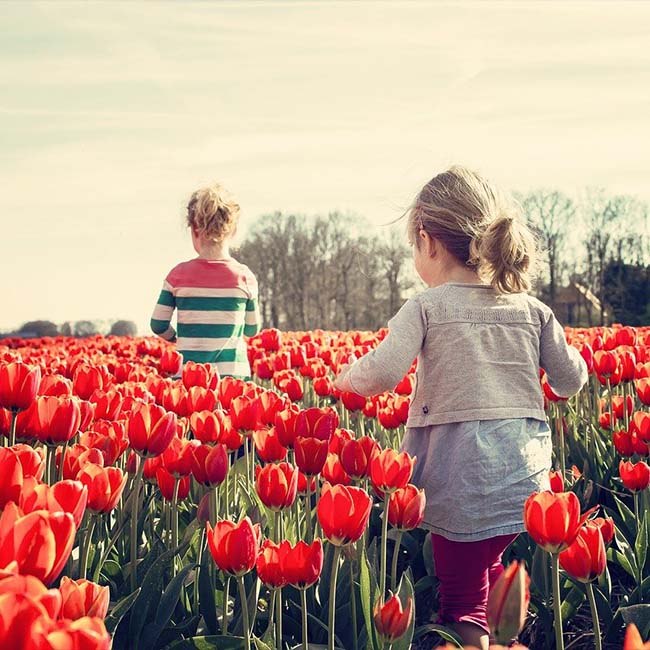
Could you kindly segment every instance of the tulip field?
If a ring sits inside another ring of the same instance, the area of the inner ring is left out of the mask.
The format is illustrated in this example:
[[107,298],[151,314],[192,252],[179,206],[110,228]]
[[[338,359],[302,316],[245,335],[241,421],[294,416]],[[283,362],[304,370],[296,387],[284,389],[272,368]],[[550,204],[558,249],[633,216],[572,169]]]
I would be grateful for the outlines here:
[[[0,339],[0,648],[10,650],[302,649],[355,650],[461,647],[457,635],[437,620],[438,590],[430,536],[423,524],[425,494],[410,482],[416,460],[400,450],[416,366],[392,391],[370,398],[336,391],[332,380],[343,363],[374,348],[386,332],[264,331],[247,341],[253,381],[218,376],[209,366],[183,362],[173,346],[159,339],[123,337]],[[504,647],[517,635],[521,646],[537,650],[650,648],[650,489],[650,327],[611,327],[566,330],[567,340],[580,351],[590,371],[588,384],[569,401],[558,398],[540,374],[555,448],[550,491],[531,495],[523,510],[526,529],[503,554],[507,569],[491,591],[488,614],[495,647]]]

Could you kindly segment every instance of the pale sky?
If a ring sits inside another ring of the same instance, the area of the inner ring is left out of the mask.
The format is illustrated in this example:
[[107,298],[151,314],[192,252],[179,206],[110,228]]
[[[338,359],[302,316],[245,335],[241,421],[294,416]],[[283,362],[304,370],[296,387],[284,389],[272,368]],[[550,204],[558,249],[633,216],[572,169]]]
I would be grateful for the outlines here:
[[131,319],[144,332],[164,276],[174,264],[195,255],[182,223],[184,203],[194,189],[213,180],[223,180],[243,205],[243,231],[260,214],[280,210],[314,214],[336,209],[360,214],[378,229],[398,216],[424,182],[451,163],[468,164],[508,189],[560,188],[574,195],[589,185],[650,199],[650,2],[483,2],[467,3],[389,2],[164,2],[0,2],[0,330],[13,328],[28,320]]

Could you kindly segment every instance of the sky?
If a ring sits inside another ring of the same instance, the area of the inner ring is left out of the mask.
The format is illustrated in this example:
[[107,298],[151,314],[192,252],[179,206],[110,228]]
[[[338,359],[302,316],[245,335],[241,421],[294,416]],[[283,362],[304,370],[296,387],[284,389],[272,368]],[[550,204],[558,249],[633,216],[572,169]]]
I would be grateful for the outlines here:
[[509,191],[553,187],[575,195],[589,185],[650,200],[650,2],[476,2],[1,2],[0,16],[0,330],[10,330],[31,319],[62,321],[126,319],[135,321],[144,334],[164,276],[177,263],[195,256],[183,221],[183,208],[193,189],[220,179],[242,205],[242,237],[260,215],[280,210],[312,215],[338,209],[364,218],[377,234],[402,213],[424,182],[452,163],[468,164]]

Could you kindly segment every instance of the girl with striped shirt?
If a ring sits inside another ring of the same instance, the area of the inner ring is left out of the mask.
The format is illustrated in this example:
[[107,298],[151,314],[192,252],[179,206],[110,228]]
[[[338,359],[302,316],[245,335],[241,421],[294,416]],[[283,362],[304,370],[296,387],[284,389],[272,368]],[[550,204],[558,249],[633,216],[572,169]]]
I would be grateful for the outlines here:
[[[178,351],[182,353],[184,363],[190,361],[213,364],[221,376],[249,378],[251,374],[244,337],[254,336],[260,329],[257,280],[248,267],[238,262],[230,255],[229,244],[236,231],[240,207],[219,183],[195,191],[187,205],[187,224],[191,231],[193,244],[198,257],[175,266],[166,277],[151,319],[151,330],[163,339],[176,342]],[[171,326],[171,317],[177,309],[177,331]]]

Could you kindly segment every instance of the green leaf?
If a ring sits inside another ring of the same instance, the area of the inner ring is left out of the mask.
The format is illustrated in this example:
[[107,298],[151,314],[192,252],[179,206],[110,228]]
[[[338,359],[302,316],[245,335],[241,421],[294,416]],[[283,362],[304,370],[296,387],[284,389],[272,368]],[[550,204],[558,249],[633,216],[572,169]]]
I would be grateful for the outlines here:
[[218,630],[218,625],[215,594],[210,575],[210,565],[212,558],[208,549],[206,548],[203,553],[201,564],[199,571],[199,611],[203,618],[208,631],[214,635]]
[[462,640],[451,628],[436,624],[426,624],[418,627],[414,632],[413,639],[417,639],[429,633],[436,633],[444,640],[454,644],[459,648],[463,649]]
[[648,551],[648,518],[643,517],[641,521],[637,523],[638,527],[638,531],[635,543],[635,556],[637,563],[637,569],[641,575],[646,562]]
[[105,620],[105,627],[111,635],[117,627],[124,616],[129,610],[137,598],[140,592],[140,588],[137,588],[135,591],[121,599],[111,610]]
[[360,591],[360,598],[365,625],[368,632],[368,650],[378,650],[374,633],[372,632],[373,628],[372,607],[377,595],[371,590],[370,569],[365,547],[364,547],[361,554],[359,575]]
[[209,636],[196,636],[189,639],[181,640],[175,642],[167,646],[164,650],[244,650],[245,646],[245,641],[243,637],[219,635],[213,635]]
[[561,616],[563,621],[569,620],[576,612],[585,599],[586,595],[581,584],[581,587],[574,586],[565,597],[562,601],[561,606]]
[[257,650],[273,650],[273,648],[264,642],[260,638],[253,636],[252,641],[253,639],[253,644],[256,649]]
[[433,558],[432,543],[431,533],[429,531],[425,537],[422,549],[423,560],[427,573],[432,576],[436,575],[434,562]]
[[143,637],[143,645],[147,648],[154,647],[160,636],[163,630],[170,620],[179,599],[180,593],[186,578],[190,571],[194,569],[195,565],[189,564],[184,566],[170,582],[164,591],[160,600],[157,610],[155,620],[147,625],[144,630]]

